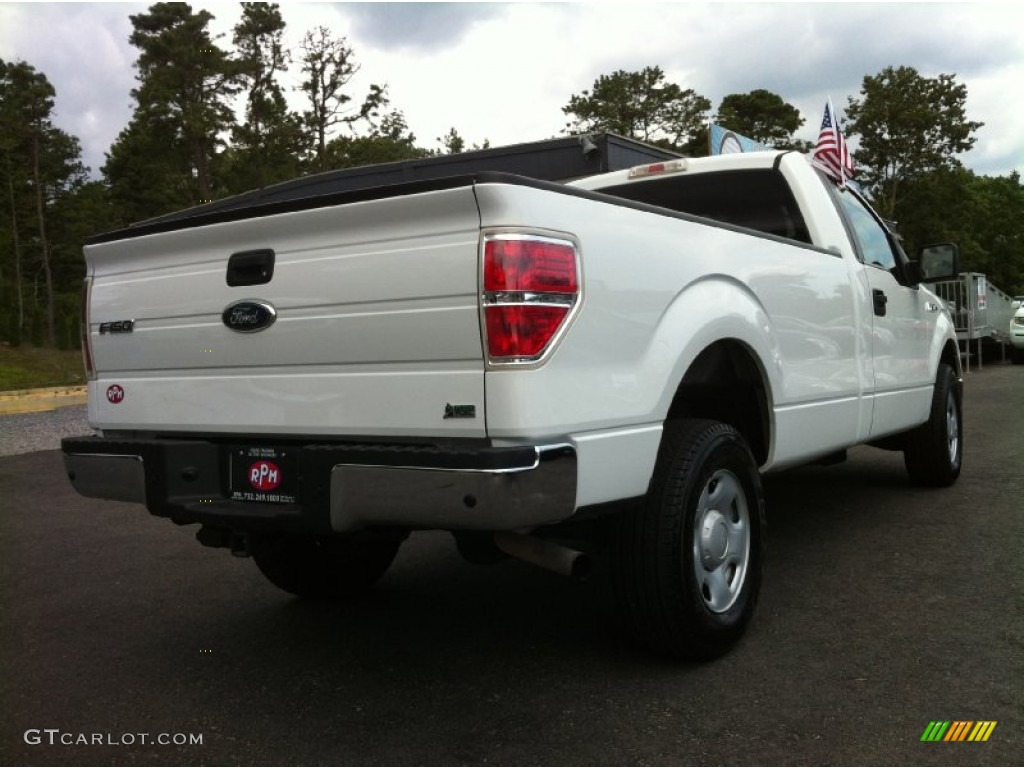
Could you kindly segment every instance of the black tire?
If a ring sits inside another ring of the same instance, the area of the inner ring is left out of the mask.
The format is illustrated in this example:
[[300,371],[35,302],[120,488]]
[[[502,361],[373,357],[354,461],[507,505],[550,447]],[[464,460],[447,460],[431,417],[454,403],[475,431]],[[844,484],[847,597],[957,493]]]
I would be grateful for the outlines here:
[[618,609],[636,640],[658,653],[689,660],[707,660],[725,653],[741,638],[753,614],[761,584],[765,542],[765,518],[763,494],[757,465],[745,441],[733,427],[719,422],[691,419],[667,422],[650,492],[641,506],[621,515],[613,542],[611,576]]
[[1011,360],[1013,364],[1018,365],[1024,365],[1024,349],[1011,348]]
[[269,581],[282,590],[301,597],[318,598],[334,598],[350,596],[363,592],[380,579],[394,560],[401,542],[395,539],[332,537],[290,534],[251,536],[249,544],[254,561],[261,572]]
[[932,487],[944,487],[952,485],[960,475],[963,453],[962,392],[962,382],[948,363],[939,363],[929,418],[927,422],[908,433],[904,452],[905,466],[912,481],[918,485]]

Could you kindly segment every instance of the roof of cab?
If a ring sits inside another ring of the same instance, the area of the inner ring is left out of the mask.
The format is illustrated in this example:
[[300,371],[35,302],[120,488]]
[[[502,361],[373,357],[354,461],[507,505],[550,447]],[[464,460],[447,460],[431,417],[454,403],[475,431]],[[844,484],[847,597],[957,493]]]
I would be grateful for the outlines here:
[[[591,190],[628,183],[641,183],[646,180],[679,173],[693,174],[713,171],[750,170],[772,168],[782,155],[787,154],[787,150],[769,150],[756,152],[724,154],[693,158],[684,158],[681,163],[675,160],[632,167],[628,169],[618,170],[569,182],[570,186]],[[653,172],[644,173],[644,169],[653,169]]]

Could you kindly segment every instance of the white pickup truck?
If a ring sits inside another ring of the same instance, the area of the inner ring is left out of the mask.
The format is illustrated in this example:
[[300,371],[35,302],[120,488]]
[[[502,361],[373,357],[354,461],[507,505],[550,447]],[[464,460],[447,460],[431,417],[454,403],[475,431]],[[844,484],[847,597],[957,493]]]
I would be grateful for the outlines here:
[[960,361],[952,319],[926,284],[958,273],[956,247],[935,245],[910,262],[887,226],[852,188],[836,185],[799,152],[767,152],[669,161],[560,184],[490,173],[367,189],[147,223],[94,238],[86,247],[85,353],[89,383],[88,414],[97,435],[63,441],[67,475],[84,496],[138,502],[179,524],[199,524],[198,541],[250,556],[272,583],[298,596],[341,596],[367,587],[385,573],[410,530],[450,530],[467,560],[484,563],[509,554],[573,575],[585,571],[591,557],[605,557],[621,616],[643,645],[678,657],[710,658],[738,640],[752,616],[761,580],[766,528],[760,474],[810,462],[840,460],[850,446],[867,443],[902,452],[913,482],[949,486],[960,473],[963,446]]

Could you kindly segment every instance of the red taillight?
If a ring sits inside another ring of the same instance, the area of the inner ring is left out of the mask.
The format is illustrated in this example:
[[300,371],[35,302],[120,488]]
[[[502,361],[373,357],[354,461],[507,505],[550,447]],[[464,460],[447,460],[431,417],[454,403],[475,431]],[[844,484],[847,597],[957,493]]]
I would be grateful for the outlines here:
[[491,239],[485,242],[484,290],[489,292],[502,291],[519,291],[539,293],[577,293],[576,256],[575,249],[571,243],[517,239]]
[[487,327],[488,351],[491,358],[535,358],[541,355],[548,342],[553,338],[569,311],[568,307],[556,306],[505,305],[486,306],[485,312]]
[[514,233],[500,233],[485,236],[483,252],[483,277],[484,327],[489,361],[500,364],[535,362],[543,356],[564,326],[578,300],[580,286],[577,247],[572,241],[545,236]]
[[91,340],[89,307],[91,299],[91,277],[86,277],[83,282],[82,299],[80,318],[80,334],[84,368],[87,380],[94,380],[96,376],[92,353]]

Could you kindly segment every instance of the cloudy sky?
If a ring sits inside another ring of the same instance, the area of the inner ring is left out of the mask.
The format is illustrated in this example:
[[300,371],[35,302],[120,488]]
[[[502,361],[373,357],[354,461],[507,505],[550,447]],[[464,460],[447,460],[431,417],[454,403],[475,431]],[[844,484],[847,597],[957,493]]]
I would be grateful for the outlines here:
[[[296,51],[302,34],[320,24],[347,38],[362,69],[352,86],[354,94],[364,94],[370,83],[386,83],[393,107],[403,111],[419,145],[433,149],[452,126],[471,144],[489,140],[493,146],[543,139],[560,134],[567,120],[561,110],[572,94],[588,89],[599,75],[657,64],[670,80],[709,98],[715,110],[724,96],[763,88],[777,93],[800,110],[806,122],[798,137],[814,139],[826,98],[831,97],[841,115],[848,96],[859,96],[863,78],[891,66],[912,66],[927,78],[950,73],[968,88],[968,119],[983,122],[975,148],[961,159],[977,173],[995,176],[1024,171],[1024,54],[1021,13],[1008,3],[653,3],[597,2],[563,3],[281,3],[289,45]],[[131,115],[136,51],[128,42],[131,14],[144,12],[149,3],[0,3],[0,59],[25,60],[46,74],[57,90],[56,124],[81,139],[86,162],[97,172],[110,145]],[[220,43],[226,47],[240,11],[237,3],[194,3],[214,14],[213,31],[227,33]]]

